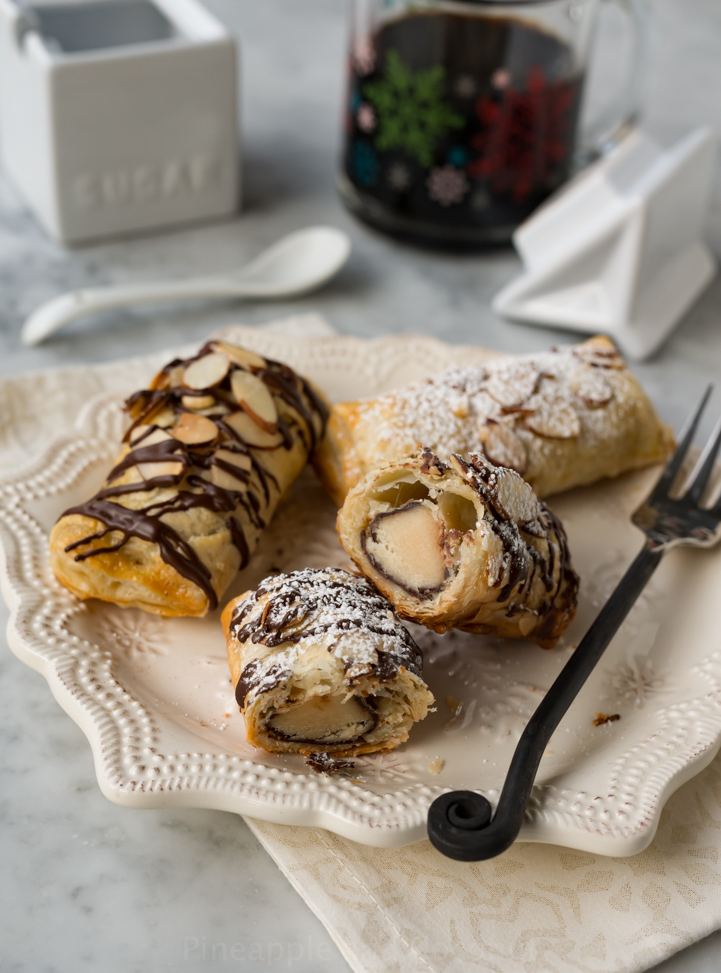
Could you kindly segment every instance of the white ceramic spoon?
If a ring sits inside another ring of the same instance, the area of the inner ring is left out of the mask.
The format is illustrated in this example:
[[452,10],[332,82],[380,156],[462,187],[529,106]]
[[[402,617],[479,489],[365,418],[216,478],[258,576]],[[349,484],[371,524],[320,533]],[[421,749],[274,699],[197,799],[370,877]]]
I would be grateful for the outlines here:
[[262,299],[288,298],[309,292],[323,285],[340,270],[347,260],[351,245],[348,236],[340,230],[321,226],[308,228],[289,234],[232,275],[128,284],[72,291],[51,300],[39,308],[26,321],[20,334],[25,345],[37,345],[71,321],[88,314],[132,305],[212,298],[239,298]]

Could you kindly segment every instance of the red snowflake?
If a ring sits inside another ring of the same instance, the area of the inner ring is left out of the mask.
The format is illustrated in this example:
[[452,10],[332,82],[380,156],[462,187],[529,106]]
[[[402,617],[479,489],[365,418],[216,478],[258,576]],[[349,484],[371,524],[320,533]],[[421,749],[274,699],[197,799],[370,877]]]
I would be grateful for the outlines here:
[[536,189],[545,187],[554,168],[565,161],[571,149],[572,113],[578,94],[578,82],[574,80],[548,81],[544,70],[537,68],[529,72],[527,88],[522,90],[508,85],[498,95],[479,97],[475,109],[483,129],[470,140],[480,155],[469,163],[467,170],[471,178],[488,180],[494,193],[511,192],[515,203],[521,203]]

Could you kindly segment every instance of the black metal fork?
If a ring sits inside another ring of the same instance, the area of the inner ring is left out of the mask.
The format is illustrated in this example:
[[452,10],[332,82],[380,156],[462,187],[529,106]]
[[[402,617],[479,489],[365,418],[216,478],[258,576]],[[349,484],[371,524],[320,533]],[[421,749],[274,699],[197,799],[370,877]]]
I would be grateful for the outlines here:
[[667,551],[678,545],[712,546],[721,538],[721,497],[711,506],[701,506],[721,444],[721,419],[695,466],[688,488],[681,496],[671,497],[674,483],[683,465],[711,391],[710,385],[680,434],[678,446],[650,494],[632,516],[632,522],[646,534],[646,542],[536,710],[526,727],[514,753],[495,813],[486,797],[471,791],[455,791],[442,795],[431,804],[428,816],[428,835],[435,847],[448,857],[464,861],[484,860],[501,854],[516,840],[524,819],[528,801],[541,758],[551,736]]

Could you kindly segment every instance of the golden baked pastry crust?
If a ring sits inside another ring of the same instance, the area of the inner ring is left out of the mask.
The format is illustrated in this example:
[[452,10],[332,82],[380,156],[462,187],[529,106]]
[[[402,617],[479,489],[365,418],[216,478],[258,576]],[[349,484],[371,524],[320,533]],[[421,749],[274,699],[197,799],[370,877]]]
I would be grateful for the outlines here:
[[288,367],[224,342],[209,342],[193,359],[172,361],[154,379],[150,387],[131,396],[126,405],[133,421],[117,462],[102,490],[94,497],[63,515],[50,533],[50,564],[58,579],[80,598],[97,598],[167,616],[201,616],[214,608],[238,570],[246,565],[262,531],[307,460],[323,429],[327,408],[321,395]]
[[362,573],[391,601],[401,618],[421,623],[441,633],[452,628],[510,638],[526,638],[550,648],[575,616],[578,580],[572,566],[563,527],[546,505],[537,499],[530,485],[512,470],[495,467],[478,453],[462,458],[454,453],[446,464],[428,450],[403,459],[390,461],[371,471],[349,492],[336,522],[341,543]]
[[327,753],[336,758],[390,750],[406,740],[413,723],[424,718],[434,700],[422,678],[420,651],[387,602],[368,582],[341,569],[307,569],[265,579],[256,591],[247,592],[225,606],[222,617],[232,679],[250,743],[272,752],[298,752],[306,755]]
[[539,498],[664,460],[673,445],[672,431],[661,423],[652,405],[614,346],[606,337],[595,337],[576,346],[565,346],[537,355],[500,357],[482,365],[456,368],[405,388],[371,399],[333,405],[325,436],[313,460],[323,485],[339,507],[349,490],[374,466],[424,446],[444,459],[452,453],[482,452],[496,465],[515,469],[533,486]]

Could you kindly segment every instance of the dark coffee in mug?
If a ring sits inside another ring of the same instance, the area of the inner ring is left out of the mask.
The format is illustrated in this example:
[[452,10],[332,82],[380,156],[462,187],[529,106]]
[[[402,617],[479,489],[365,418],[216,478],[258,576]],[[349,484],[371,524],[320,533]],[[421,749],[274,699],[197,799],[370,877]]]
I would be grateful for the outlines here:
[[572,50],[559,38],[524,19],[428,11],[413,12],[385,23],[371,37],[357,39],[352,51],[341,191],[348,205],[362,217],[388,231],[430,242],[459,245],[508,240],[513,230],[570,175],[584,76],[575,66]]

